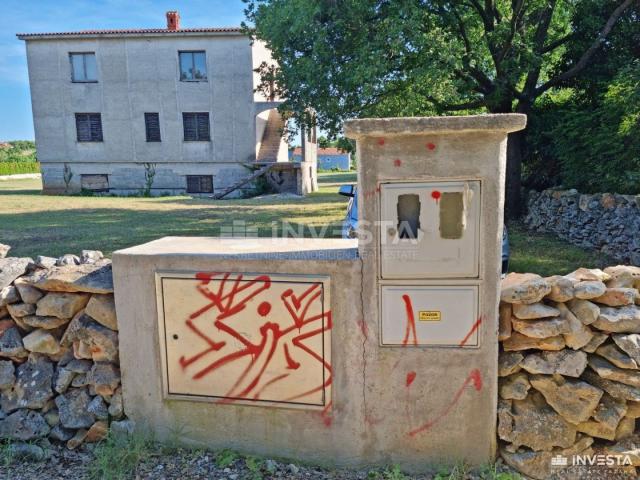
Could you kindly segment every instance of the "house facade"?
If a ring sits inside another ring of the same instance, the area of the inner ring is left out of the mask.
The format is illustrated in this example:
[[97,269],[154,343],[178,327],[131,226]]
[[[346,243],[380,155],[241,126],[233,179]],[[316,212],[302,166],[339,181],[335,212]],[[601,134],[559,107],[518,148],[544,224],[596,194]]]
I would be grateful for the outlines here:
[[[240,28],[181,28],[178,12],[168,12],[166,29],[96,30],[74,32],[17,34],[26,44],[36,143],[45,193],[77,192],[84,189],[119,194],[135,193],[148,188],[151,194],[214,194],[240,182],[263,163],[288,162],[288,148],[282,134],[285,124],[276,109],[280,102],[254,91],[259,79],[254,69],[263,62],[272,63],[270,53],[263,43],[251,40]],[[242,195],[252,184],[248,184],[230,193],[229,197]],[[315,173],[315,168],[297,170],[292,174]]]
[[[336,170],[347,171],[351,169],[351,154],[335,147],[330,147],[320,148],[317,148],[317,168],[323,170]],[[290,158],[295,162],[302,162],[302,148],[298,147],[291,151],[290,152]]]

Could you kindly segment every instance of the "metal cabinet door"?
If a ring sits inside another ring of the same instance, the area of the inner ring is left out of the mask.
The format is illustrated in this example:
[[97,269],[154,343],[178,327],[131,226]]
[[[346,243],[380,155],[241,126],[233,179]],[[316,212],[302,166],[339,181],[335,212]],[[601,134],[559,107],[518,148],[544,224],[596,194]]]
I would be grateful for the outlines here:
[[408,286],[386,285],[381,287],[381,344],[392,346],[440,346],[473,347],[478,345],[478,286]]
[[477,277],[479,270],[479,227],[480,205],[480,182],[476,180],[466,181],[439,181],[419,183],[389,183],[381,185],[381,221],[380,234],[381,256],[381,276],[386,279],[399,278],[434,278]]

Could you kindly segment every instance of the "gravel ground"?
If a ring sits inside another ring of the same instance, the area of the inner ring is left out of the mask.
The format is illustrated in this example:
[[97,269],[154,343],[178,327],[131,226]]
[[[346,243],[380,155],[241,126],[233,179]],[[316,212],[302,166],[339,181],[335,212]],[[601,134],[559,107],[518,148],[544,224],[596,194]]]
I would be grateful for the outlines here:
[[[242,457],[231,452],[223,452],[216,455],[214,452],[176,449],[168,453],[158,449],[152,449],[144,452],[144,457],[133,471],[120,478],[154,480],[182,479],[195,480],[203,479],[212,480],[258,480],[262,479],[295,480],[440,480],[468,480],[495,479],[495,476],[476,472],[471,473],[430,475],[405,476],[391,468],[375,470],[328,470],[317,467],[251,457]],[[78,480],[83,479],[96,478],[116,478],[116,470],[109,470],[110,476],[96,475],[94,445],[84,445],[76,450],[69,450],[59,445],[46,445],[46,459],[39,461],[33,458],[13,458],[8,461],[5,453],[0,460],[0,479],[23,480]],[[498,462],[497,467],[498,472],[509,472],[506,467]],[[519,478],[507,476],[497,478],[508,480]],[[119,463],[114,457],[113,462]]]

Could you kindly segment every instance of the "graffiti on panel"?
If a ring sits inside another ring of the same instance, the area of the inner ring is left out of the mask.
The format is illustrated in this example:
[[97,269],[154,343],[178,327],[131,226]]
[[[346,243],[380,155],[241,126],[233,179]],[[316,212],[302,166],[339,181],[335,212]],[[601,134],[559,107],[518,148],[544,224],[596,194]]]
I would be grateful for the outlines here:
[[328,332],[331,328],[331,312],[324,308],[324,286],[323,282],[279,280],[269,275],[245,275],[237,273],[197,273],[193,288],[194,308],[179,327],[181,334],[172,336],[177,343],[181,337],[186,338],[171,359],[177,359],[183,379],[173,380],[173,384],[187,385],[198,390],[202,384],[210,386],[211,396],[219,397],[222,404],[239,400],[281,402],[324,406],[323,419],[329,422],[327,414],[330,402],[326,391],[332,381],[332,371],[327,350],[330,346]]
[[447,416],[458,403],[469,385],[472,385],[474,390],[478,392],[482,390],[483,383],[481,373],[479,369],[473,369],[467,377],[461,386],[457,391],[450,402],[445,407],[442,411],[439,412],[430,420],[416,428],[408,432],[409,436],[413,437],[429,430],[441,420]]

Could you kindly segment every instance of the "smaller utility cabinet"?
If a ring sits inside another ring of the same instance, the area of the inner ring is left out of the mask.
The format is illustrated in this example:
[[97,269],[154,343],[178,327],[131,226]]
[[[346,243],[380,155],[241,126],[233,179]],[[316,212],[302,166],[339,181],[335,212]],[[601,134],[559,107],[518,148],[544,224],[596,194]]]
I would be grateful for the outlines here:
[[381,344],[389,346],[435,346],[474,347],[478,346],[478,331],[475,327],[478,317],[478,289],[477,285],[461,286],[390,285],[384,285],[380,287],[381,307]]
[[480,182],[476,180],[462,181],[438,181],[415,183],[382,183],[381,188],[380,258],[381,274],[382,279],[453,278],[478,278],[479,267]]

